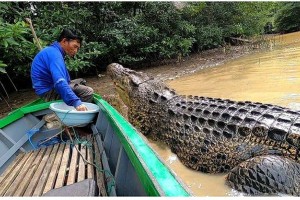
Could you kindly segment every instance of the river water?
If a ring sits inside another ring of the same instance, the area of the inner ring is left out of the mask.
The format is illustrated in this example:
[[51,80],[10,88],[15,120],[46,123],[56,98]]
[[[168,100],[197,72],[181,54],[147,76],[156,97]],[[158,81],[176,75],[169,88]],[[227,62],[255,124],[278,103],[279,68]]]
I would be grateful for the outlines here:
[[[216,67],[204,69],[197,73],[176,79],[167,83],[172,88],[180,94],[223,98],[241,101],[247,101],[245,100],[274,104],[300,110],[300,32],[293,33],[270,38],[268,49],[263,51],[244,56]],[[213,175],[215,174],[207,174],[191,170],[182,165],[176,156],[170,150],[166,145],[150,141],[150,144],[166,163],[189,188],[195,196],[237,196],[242,195],[225,185],[225,174]]]

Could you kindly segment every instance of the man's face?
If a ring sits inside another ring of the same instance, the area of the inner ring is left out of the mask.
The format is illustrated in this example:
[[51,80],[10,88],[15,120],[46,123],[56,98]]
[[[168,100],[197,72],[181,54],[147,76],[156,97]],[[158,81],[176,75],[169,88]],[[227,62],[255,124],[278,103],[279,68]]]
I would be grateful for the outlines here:
[[80,47],[80,42],[77,40],[68,40],[64,38],[61,42],[62,47],[67,55],[71,57],[74,57],[78,51]]

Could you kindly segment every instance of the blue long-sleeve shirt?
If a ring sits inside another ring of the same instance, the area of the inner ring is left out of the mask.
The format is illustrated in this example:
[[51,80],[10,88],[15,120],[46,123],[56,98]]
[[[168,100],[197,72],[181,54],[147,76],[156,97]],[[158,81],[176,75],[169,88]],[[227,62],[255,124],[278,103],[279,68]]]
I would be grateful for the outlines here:
[[67,105],[77,107],[83,102],[79,99],[70,87],[69,85],[70,81],[70,77],[68,71],[66,67],[64,57],[65,59],[65,53],[60,44],[57,41],[52,44],[41,50],[35,57],[32,63],[31,68],[31,74],[32,84],[36,94],[40,96],[53,89],[60,95],[63,100]]

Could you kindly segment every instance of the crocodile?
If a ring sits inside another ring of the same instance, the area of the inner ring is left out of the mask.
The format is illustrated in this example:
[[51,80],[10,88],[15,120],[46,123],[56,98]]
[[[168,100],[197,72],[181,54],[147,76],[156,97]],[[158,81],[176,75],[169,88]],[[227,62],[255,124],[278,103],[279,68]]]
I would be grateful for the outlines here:
[[247,101],[236,101],[225,99],[177,94],[175,90],[170,88],[164,83],[145,73],[135,71],[124,67],[117,63],[113,63],[108,66],[107,70],[113,81],[117,92],[122,100],[128,107],[128,120],[132,125],[149,138],[162,141],[168,145],[184,165],[192,169],[207,173],[227,173],[226,182],[231,187],[248,195],[275,195],[286,194],[296,196],[300,196],[300,166],[299,162],[300,126],[300,112],[276,105]]

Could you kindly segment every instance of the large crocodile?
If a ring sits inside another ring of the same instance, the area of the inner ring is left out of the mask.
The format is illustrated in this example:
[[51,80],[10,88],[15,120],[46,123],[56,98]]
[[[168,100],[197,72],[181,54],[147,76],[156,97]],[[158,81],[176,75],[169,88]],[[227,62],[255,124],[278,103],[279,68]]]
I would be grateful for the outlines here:
[[266,195],[282,193],[299,196],[300,192],[299,186],[300,182],[299,145],[300,141],[300,112],[274,105],[247,101],[235,101],[224,99],[194,96],[187,96],[179,95],[160,81],[158,81],[144,73],[138,72],[125,68],[118,64],[114,63],[108,66],[108,71],[116,86],[117,91],[124,102],[129,107],[128,116],[130,122],[144,134],[156,140],[163,140],[178,157],[183,164],[193,169],[208,173],[220,173],[229,172],[226,180],[229,185],[238,190],[253,195]]

